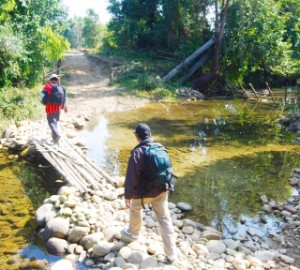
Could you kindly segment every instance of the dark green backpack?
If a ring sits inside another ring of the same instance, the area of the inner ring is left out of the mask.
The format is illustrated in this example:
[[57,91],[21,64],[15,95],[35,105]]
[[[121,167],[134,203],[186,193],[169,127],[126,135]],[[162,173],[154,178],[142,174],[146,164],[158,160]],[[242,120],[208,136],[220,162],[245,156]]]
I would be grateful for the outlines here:
[[167,151],[164,146],[158,143],[151,143],[151,144],[143,146],[144,149],[146,174],[147,182],[147,189],[151,190],[153,188],[158,185],[165,185],[171,192],[174,187],[174,183],[172,182],[173,178],[172,165]]

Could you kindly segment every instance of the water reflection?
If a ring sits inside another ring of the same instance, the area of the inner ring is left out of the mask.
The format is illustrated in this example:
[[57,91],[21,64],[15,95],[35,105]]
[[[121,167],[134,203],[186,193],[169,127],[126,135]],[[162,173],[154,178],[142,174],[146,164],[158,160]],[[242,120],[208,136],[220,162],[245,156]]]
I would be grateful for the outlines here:
[[220,160],[208,166],[197,168],[196,171],[189,175],[182,181],[178,181],[176,196],[171,198],[176,202],[182,200],[188,201],[194,207],[194,211],[188,216],[205,224],[211,224],[212,221],[220,230],[222,226],[224,216],[230,216],[235,220],[239,220],[240,216],[245,215],[252,217],[255,216],[261,207],[259,197],[264,194],[278,201],[283,201],[291,196],[292,189],[288,184],[288,179],[292,169],[297,166],[298,156],[285,152],[264,152],[253,155],[232,158],[228,160]]
[[[42,204],[44,199],[49,195],[45,187],[51,189],[47,183],[43,181],[43,174],[37,174],[36,169],[25,162],[10,160],[9,161],[2,151],[0,154],[0,203],[0,223],[1,227],[0,240],[0,261],[1,269],[19,269],[19,267],[26,259],[22,253],[23,248],[26,249],[28,244],[35,236],[36,223],[34,219],[34,211]],[[36,254],[34,252],[30,254],[29,258],[35,258]]]
[[[288,179],[292,169],[296,167],[299,157],[297,153],[297,146],[292,144],[293,134],[285,132],[275,121],[280,117],[281,111],[275,109],[274,105],[261,104],[255,105],[255,111],[251,102],[242,103],[238,101],[201,101],[195,102],[160,103],[149,104],[134,111],[111,113],[106,114],[106,118],[101,117],[102,135],[96,132],[96,127],[80,134],[84,136],[89,133],[89,143],[92,149],[87,153],[94,156],[97,151],[99,160],[106,160],[106,163],[97,163],[112,174],[124,175],[131,149],[137,144],[132,132],[139,122],[147,122],[151,128],[153,137],[165,145],[171,157],[175,172],[179,177],[177,181],[177,192],[169,199],[174,202],[184,201],[191,204],[194,209],[187,217],[222,230],[226,227],[226,222],[232,226],[238,226],[239,218],[243,216],[253,219],[261,207],[260,196],[264,194],[276,200],[283,201],[291,197],[293,190],[288,184]],[[107,152],[102,151],[94,145],[94,139],[105,135]]]

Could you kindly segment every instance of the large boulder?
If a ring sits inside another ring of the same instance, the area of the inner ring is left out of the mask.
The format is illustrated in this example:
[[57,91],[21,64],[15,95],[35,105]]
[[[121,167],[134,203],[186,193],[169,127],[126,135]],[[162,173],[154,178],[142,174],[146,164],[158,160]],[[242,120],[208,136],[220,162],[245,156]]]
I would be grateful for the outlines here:
[[62,255],[66,254],[68,247],[69,244],[66,240],[58,238],[53,237],[48,240],[45,246],[48,253],[54,255],[58,256],[62,256]]
[[44,227],[46,222],[46,218],[49,216],[51,216],[56,215],[58,211],[54,206],[54,205],[50,203],[48,203],[41,205],[37,210],[35,215],[35,219],[38,225],[42,227]]
[[87,227],[75,226],[71,231],[68,237],[68,241],[72,243],[78,243],[81,239],[81,238],[89,234],[90,229]]
[[69,220],[64,218],[58,217],[59,218],[54,218],[47,222],[45,228],[45,235],[47,239],[54,237],[60,238],[63,239],[66,237],[69,230]]
[[63,270],[61,269],[68,270],[72,270],[74,269],[71,261],[65,259],[61,259],[63,260],[60,260],[56,262],[51,266],[51,270]]
[[113,245],[112,243],[109,243],[105,241],[99,241],[98,243],[93,246],[93,255],[98,256],[105,256],[110,253]]
[[87,235],[81,238],[80,243],[81,246],[86,250],[90,249],[92,247],[96,244],[101,240],[102,240],[104,236],[102,232],[97,232],[99,233],[95,233]]
[[210,240],[206,243],[206,247],[210,253],[215,253],[220,254],[224,253],[226,249],[226,245],[221,241],[217,240]]
[[267,250],[263,250],[261,251],[257,251],[254,253],[254,257],[258,259],[263,262],[272,261],[277,260],[278,258],[278,252],[276,251]]

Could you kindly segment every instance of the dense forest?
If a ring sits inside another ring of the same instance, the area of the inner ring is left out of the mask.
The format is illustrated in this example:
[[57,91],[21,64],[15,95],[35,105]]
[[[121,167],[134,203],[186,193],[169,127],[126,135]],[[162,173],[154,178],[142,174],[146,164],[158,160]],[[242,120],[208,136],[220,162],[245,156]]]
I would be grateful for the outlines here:
[[[109,0],[108,10],[113,17],[107,25],[99,24],[99,15],[92,9],[87,10],[85,17],[68,18],[68,9],[62,5],[62,0],[1,0],[0,5],[0,93],[9,87],[35,86],[57,61],[63,58],[64,51],[70,48],[88,48],[100,53],[112,54],[117,50],[142,52],[161,59],[172,60],[175,66],[183,61],[208,42],[212,43],[199,55],[187,63],[182,65],[185,72],[195,69],[184,83],[192,85],[195,89],[203,90],[207,87],[230,84],[237,87],[251,83],[258,87],[265,87],[265,81],[273,87],[281,87],[287,84],[296,85],[300,72],[300,6],[298,0],[145,0]],[[184,74],[180,72],[174,80],[178,80]],[[200,61],[201,65],[195,66]],[[157,74],[163,76],[167,74]]]

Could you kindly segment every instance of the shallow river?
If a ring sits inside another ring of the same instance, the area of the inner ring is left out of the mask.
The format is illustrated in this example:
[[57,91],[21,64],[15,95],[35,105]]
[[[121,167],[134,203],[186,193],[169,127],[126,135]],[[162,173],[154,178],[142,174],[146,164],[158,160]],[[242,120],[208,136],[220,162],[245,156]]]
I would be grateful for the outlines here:
[[241,216],[254,217],[262,206],[259,199],[262,194],[279,201],[284,201],[291,197],[294,191],[288,184],[288,180],[294,168],[299,167],[299,146],[292,143],[295,135],[287,132],[276,121],[280,116],[280,112],[271,106],[262,104],[256,105],[249,102],[216,100],[208,101],[148,104],[137,110],[119,113],[109,113],[104,117],[97,117],[90,122],[87,129],[80,133],[88,140],[91,149],[89,153],[90,157],[112,174],[125,175],[128,157],[136,142],[133,132],[139,122],[146,122],[151,127],[152,135],[155,139],[165,145],[170,155],[173,165],[175,174],[179,177],[176,181],[176,192],[169,200],[173,202],[183,201],[192,205],[193,211],[186,216],[207,225],[212,225],[223,231],[230,225],[236,226]]
[[[177,176],[175,193],[169,200],[176,203],[182,201],[188,203],[193,207],[193,211],[187,214],[186,217],[221,230],[226,234],[228,229],[236,228],[242,232],[239,222],[240,218],[248,219],[248,224],[258,227],[254,220],[261,207],[260,196],[264,194],[275,200],[284,201],[292,196],[295,190],[289,186],[288,181],[293,169],[299,167],[299,146],[293,143],[296,134],[289,133],[275,122],[282,115],[277,106],[260,104],[243,101],[214,100],[208,101],[165,103],[151,103],[133,111],[108,113],[104,116],[93,116],[85,130],[80,131],[80,136],[87,140],[88,156],[104,169],[112,175],[124,176],[130,152],[137,143],[133,134],[134,129],[139,123],[144,122],[150,125],[153,137],[167,148],[173,164],[174,171]],[[55,191],[55,187],[46,185],[51,179],[44,174],[32,183],[15,172],[12,166],[3,162],[0,179],[1,191],[0,226],[4,228],[0,242],[0,265],[7,265],[5,269],[11,269],[7,263],[15,258],[17,247],[24,247],[21,254],[26,258],[45,259],[52,261],[59,259],[54,256],[47,256],[35,241],[33,212],[48,194]],[[269,217],[267,226],[273,229],[278,225],[274,217]],[[7,216],[14,216],[17,220],[12,222]],[[13,249],[7,247],[8,243],[14,243]],[[24,222],[17,228],[17,222]],[[3,178],[3,170],[8,170]],[[11,200],[9,194],[13,193]]]

